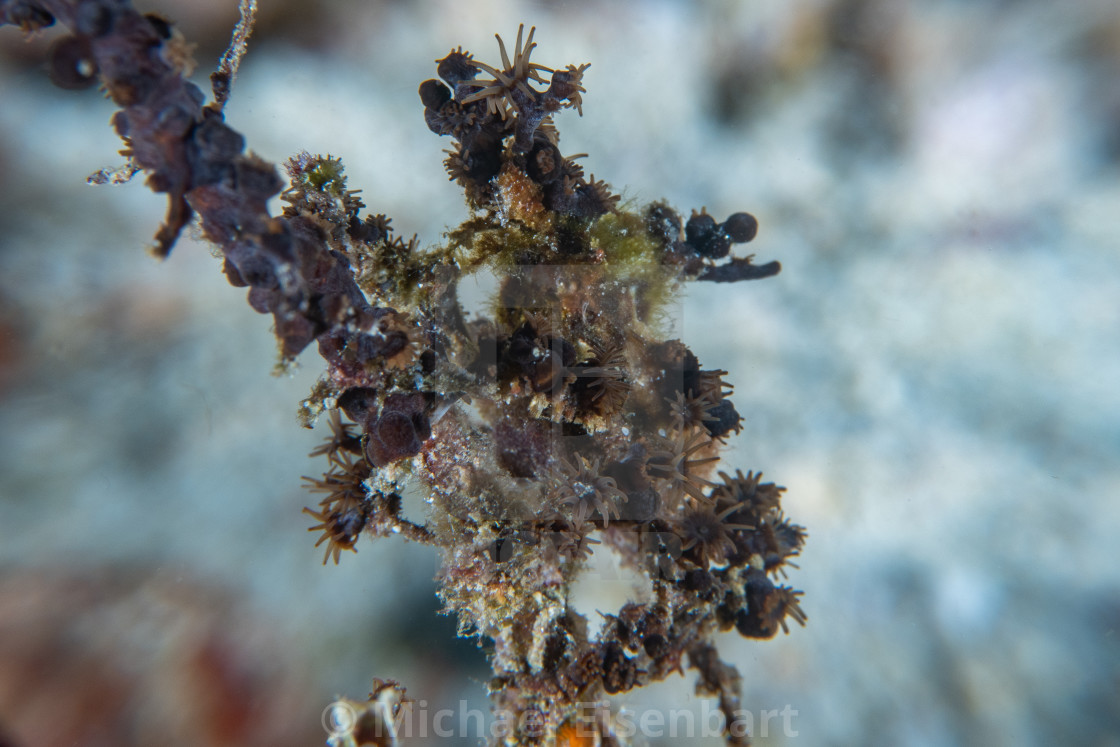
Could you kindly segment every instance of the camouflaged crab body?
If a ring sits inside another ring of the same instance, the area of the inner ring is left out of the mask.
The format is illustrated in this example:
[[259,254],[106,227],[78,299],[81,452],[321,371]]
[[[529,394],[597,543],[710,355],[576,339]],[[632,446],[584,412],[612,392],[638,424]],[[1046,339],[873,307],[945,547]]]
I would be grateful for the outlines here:
[[[682,342],[660,339],[656,320],[680,282],[697,278],[742,279],[773,274],[777,265],[756,267],[747,259],[725,260],[732,244],[753,239],[757,224],[743,212],[720,223],[701,210],[686,221],[665,204],[625,210],[602,182],[584,179],[582,169],[562,155],[550,116],[565,103],[579,106],[578,92],[556,71],[545,91],[534,87],[549,69],[528,63],[532,33],[497,70],[456,49],[439,62],[440,81],[426,81],[419,90],[429,128],[456,141],[446,166],[464,188],[473,214],[437,252],[463,275],[487,268],[500,278],[492,305],[477,316],[445,312],[459,303],[404,308],[412,318],[437,317],[440,343],[432,368],[418,379],[418,389],[444,401],[430,422],[431,434],[415,454],[382,466],[376,481],[419,479],[431,495],[432,510],[427,524],[443,554],[440,593],[448,611],[458,614],[461,632],[492,641],[494,705],[534,717],[552,735],[576,718],[580,704],[664,678],[687,664],[698,670],[731,719],[738,677],[714,655],[706,639],[718,629],[769,638],[791,618],[803,622],[796,593],[769,581],[799,549],[804,533],[784,520],[773,501],[782,489],[716,473],[724,440],[741,423],[722,370],[705,370]],[[597,630],[566,602],[586,558],[600,544],[651,581],[645,599],[627,606]],[[535,743],[536,735],[514,730],[505,744]],[[603,740],[611,736],[610,718],[594,722]],[[494,80],[474,81],[482,70]],[[444,298],[454,299],[454,281]]]
[[[530,169],[508,178],[519,158],[510,148],[493,182],[468,188],[491,208],[451,235],[463,257],[462,266],[497,266],[503,275],[493,309],[465,325],[469,343],[460,347],[477,354],[460,360],[476,379],[470,406],[457,405],[435,424],[418,473],[437,496],[437,513],[445,510],[446,552],[440,592],[449,610],[458,613],[463,630],[494,641],[492,690],[496,707],[538,715],[553,734],[572,721],[581,704],[663,678],[696,659],[694,666],[716,667],[704,641],[715,631],[735,629],[755,637],[773,636],[787,614],[801,620],[795,597],[773,585],[750,564],[756,554],[739,550],[754,527],[734,520],[745,508],[716,504],[716,466],[724,438],[740,424],[721,370],[705,371],[683,343],[659,340],[653,318],[674,284],[711,266],[679,234],[666,236],[657,223],[670,209],[657,205],[636,214],[618,209],[591,220],[550,208],[545,184],[537,183]],[[623,641],[610,619],[598,630],[567,605],[568,591],[584,569],[580,561],[596,541],[618,553],[625,564],[650,577],[649,598],[660,602],[631,605],[638,628]],[[735,678],[722,669],[707,679],[731,716]],[[508,744],[533,743],[531,734],[519,733]],[[609,721],[596,723],[604,739],[611,735]]]

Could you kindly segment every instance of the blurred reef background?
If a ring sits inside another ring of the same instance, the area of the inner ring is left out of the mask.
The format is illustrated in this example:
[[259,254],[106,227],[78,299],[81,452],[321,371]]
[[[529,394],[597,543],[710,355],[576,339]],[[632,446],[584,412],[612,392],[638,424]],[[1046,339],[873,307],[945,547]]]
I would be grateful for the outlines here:
[[[663,198],[682,211],[753,212],[762,226],[751,250],[783,264],[781,276],[759,283],[685,289],[679,308],[679,332],[706,367],[728,369],[744,424],[726,463],[787,486],[786,507],[811,536],[791,583],[803,591],[809,626],[765,643],[727,637],[720,648],[743,671],[745,709],[794,709],[793,733],[755,731],[756,745],[1120,745],[1120,6],[1112,0],[954,0],[395,2],[265,2],[226,115],[257,153],[276,164],[301,150],[339,155],[371,211],[389,214],[398,233],[432,244],[467,211],[441,164],[447,143],[426,129],[416,88],[450,47],[462,45],[484,61],[496,60],[495,31],[510,40],[520,22],[537,26],[535,61],[552,66],[589,62],[583,118],[564,111],[558,121],[565,151],[590,153],[584,168],[639,203]],[[314,354],[292,375],[271,376],[277,355],[267,324],[224,279],[206,245],[184,239],[162,264],[144,253],[166,204],[141,185],[87,187],[87,174],[122,162],[104,97],[53,88],[44,69],[51,33],[27,43],[10,27],[0,33],[0,560],[0,744],[24,747],[71,744],[276,745],[322,743],[321,711],[338,695],[363,698],[374,676],[400,679],[429,708],[486,708],[484,652],[455,637],[455,621],[437,615],[432,551],[399,541],[359,542],[359,553],[325,569],[301,508],[314,502],[300,481],[321,468],[306,456],[323,434],[298,427],[295,410],[320,371]],[[176,21],[196,51],[202,88],[237,19],[234,0],[141,4]],[[630,693],[627,709],[701,708],[689,676]],[[613,607],[628,588],[607,557],[575,601],[584,611]]]

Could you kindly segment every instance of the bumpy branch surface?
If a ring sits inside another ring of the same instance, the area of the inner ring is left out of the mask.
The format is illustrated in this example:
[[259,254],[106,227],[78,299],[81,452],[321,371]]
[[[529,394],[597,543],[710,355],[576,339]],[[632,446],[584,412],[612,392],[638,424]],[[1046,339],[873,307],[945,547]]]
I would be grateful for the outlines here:
[[[705,369],[681,341],[660,339],[655,321],[682,280],[729,282],[773,276],[780,266],[730,256],[732,246],[754,240],[758,222],[746,212],[720,222],[703,210],[685,219],[664,203],[633,210],[562,151],[552,117],[565,108],[582,111],[584,65],[553,69],[528,60],[536,44],[519,29],[512,61],[499,37],[502,65],[487,65],[458,48],[438,62],[438,78],[419,85],[427,127],[455,141],[445,166],[465,192],[472,215],[441,246],[427,250],[393,235],[386,216],[366,214],[338,159],[301,153],[288,161],[283,214],[270,217],[265,202],[284,188],[275,168],[245,150],[244,139],[222,120],[229,75],[213,75],[215,103],[182,76],[189,63],[186,44],[167,20],[138,13],[124,0],[0,0],[0,21],[31,31],[59,20],[73,33],[51,49],[51,80],[71,88],[99,82],[121,109],[112,119],[132,162],[169,201],[168,216],[156,237],[156,254],[166,256],[192,215],[224,256],[224,272],[233,286],[248,287],[251,307],[273,316],[283,358],[291,359],[315,341],[328,370],[302,409],[306,425],[329,409],[330,436],[315,453],[329,462],[322,478],[307,478],[311,490],[324,496],[311,515],[326,561],[354,549],[361,536],[397,535],[438,546],[441,552],[440,595],[464,634],[493,642],[491,692],[499,725],[493,744],[556,744],[581,731],[600,744],[622,744],[629,729],[608,709],[593,706],[605,698],[691,668],[698,672],[697,692],[718,699],[730,744],[746,744],[739,715],[739,674],[719,658],[710,639],[721,630],[764,639],[805,620],[797,591],[775,583],[799,553],[807,533],[781,512],[782,487],[761,481],[761,473],[717,471],[727,435],[741,428],[724,370]],[[649,587],[594,629],[566,600],[597,544],[614,551]],[[497,299],[487,313],[467,317],[455,293],[460,278],[486,267],[500,279]],[[399,685],[377,682],[360,724],[381,723],[403,700]],[[407,483],[426,488],[431,509],[423,525],[402,517],[400,492]]]

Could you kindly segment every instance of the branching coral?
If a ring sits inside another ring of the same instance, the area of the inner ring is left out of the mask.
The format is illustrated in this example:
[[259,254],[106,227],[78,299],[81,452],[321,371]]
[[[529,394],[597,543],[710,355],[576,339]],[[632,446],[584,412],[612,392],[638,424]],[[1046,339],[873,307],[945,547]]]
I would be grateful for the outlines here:
[[[586,715],[584,705],[664,678],[687,665],[699,673],[698,691],[719,699],[729,744],[746,742],[737,728],[739,676],[715,654],[712,636],[734,628],[747,637],[766,638],[805,620],[797,591],[772,583],[770,574],[784,574],[807,536],[780,511],[781,488],[760,483],[761,474],[715,474],[725,438],[741,421],[722,370],[705,370],[683,342],[659,339],[655,322],[681,281],[729,282],[773,276],[780,266],[730,256],[732,245],[753,240],[758,222],[745,212],[719,222],[702,210],[685,221],[665,203],[632,210],[561,151],[552,116],[565,107],[582,112],[584,65],[553,69],[529,61],[535,32],[519,29],[512,61],[499,37],[502,68],[479,62],[460,48],[438,61],[438,76],[419,85],[425,123],[435,133],[455,140],[447,168],[465,190],[471,216],[440,246],[428,249],[394,235],[385,215],[367,215],[338,158],[300,154],[289,160],[282,215],[269,216],[266,201],[284,188],[276,169],[251,153],[222,115],[230,74],[216,76],[214,103],[182,77],[181,43],[167,22],[135,12],[124,0],[0,0],[0,21],[32,30],[59,19],[73,34],[55,53],[61,84],[96,76],[120,108],[112,122],[153,189],[169,194],[168,219],[157,235],[157,253],[165,256],[192,215],[222,254],[224,272],[257,312],[271,314],[285,361],[315,343],[328,369],[300,411],[306,425],[327,411],[331,436],[314,454],[329,461],[324,477],[307,481],[323,498],[311,515],[328,560],[354,549],[361,534],[398,535],[440,548],[439,595],[464,632],[492,645],[490,691],[497,712],[512,725],[492,741],[504,745],[570,743],[577,727],[595,744],[621,744],[625,736],[610,711]],[[597,630],[566,601],[589,553],[598,546],[648,574],[648,601],[628,603]],[[484,268],[500,278],[492,309],[468,319],[456,292],[461,278]],[[407,486],[426,490],[431,511],[422,525],[401,517],[399,496]]]

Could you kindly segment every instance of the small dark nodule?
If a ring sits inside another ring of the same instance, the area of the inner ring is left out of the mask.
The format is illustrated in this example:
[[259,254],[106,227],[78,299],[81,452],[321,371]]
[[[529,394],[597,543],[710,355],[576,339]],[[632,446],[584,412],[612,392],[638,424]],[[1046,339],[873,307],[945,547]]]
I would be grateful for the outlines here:
[[50,52],[49,75],[52,82],[58,87],[69,90],[81,90],[89,87],[96,82],[98,70],[89,39],[77,36],[68,36],[55,43]]
[[754,239],[757,234],[758,228],[758,220],[752,215],[745,212],[739,212],[730,216],[723,225],[724,231],[733,243],[747,243]]
[[429,109],[438,110],[451,99],[451,93],[447,86],[435,79],[430,79],[423,82],[419,87],[418,93],[424,106]]

